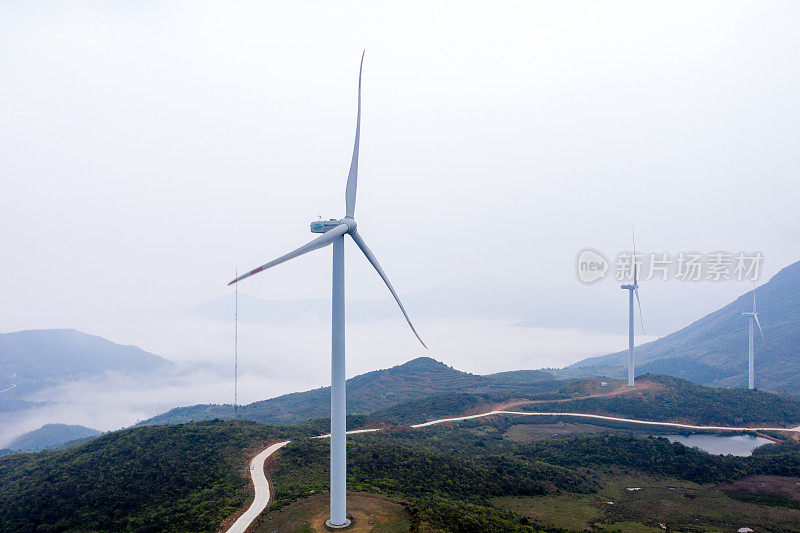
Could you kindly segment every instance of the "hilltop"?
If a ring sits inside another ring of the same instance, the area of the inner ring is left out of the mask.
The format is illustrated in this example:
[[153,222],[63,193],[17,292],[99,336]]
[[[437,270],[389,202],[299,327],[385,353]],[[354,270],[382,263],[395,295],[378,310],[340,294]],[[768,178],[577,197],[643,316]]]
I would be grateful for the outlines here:
[[[747,321],[741,314],[752,309],[752,292],[747,292],[729,304],[682,329],[664,337],[636,348],[637,374],[652,373],[674,375],[700,384],[727,387],[747,387]],[[796,395],[800,394],[800,281],[800,262],[796,262],[780,271],[757,290],[758,313],[765,335],[764,341],[756,334],[755,346],[756,388]],[[585,359],[556,373],[563,376],[603,375],[620,378],[625,370],[627,351]]]
[[8,445],[9,449],[24,451],[35,451],[55,448],[70,442],[95,437],[102,433],[97,430],[79,425],[51,424],[46,424],[40,428],[21,435],[12,440]]
[[[349,414],[364,414],[412,400],[445,393],[477,393],[525,391],[526,387],[546,388],[546,382],[556,388],[561,385],[549,374],[537,371],[521,371],[482,376],[460,371],[428,357],[421,357],[388,369],[372,371],[347,380],[347,408]],[[241,406],[238,410],[238,417],[267,424],[291,424],[328,416],[330,412],[330,386],[308,391],[293,393]],[[192,406],[176,408],[142,422],[138,425],[171,424],[200,420],[229,419],[234,417],[233,405],[200,404]]]

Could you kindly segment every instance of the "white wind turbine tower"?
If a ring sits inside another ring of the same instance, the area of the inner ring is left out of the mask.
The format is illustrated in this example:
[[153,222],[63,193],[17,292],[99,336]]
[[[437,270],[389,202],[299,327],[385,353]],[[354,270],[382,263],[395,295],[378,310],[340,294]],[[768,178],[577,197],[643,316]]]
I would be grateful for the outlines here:
[[748,327],[749,333],[748,356],[748,389],[754,389],[754,322],[758,326],[763,342],[764,338],[763,331],[761,327],[756,309],[756,289],[754,285],[753,292],[753,308],[752,312],[744,312],[743,315],[749,317],[749,323]]
[[344,235],[349,234],[385,283],[418,340],[427,348],[413,326],[398,296],[374,255],[356,229],[357,225],[354,216],[356,197],[361,107],[361,71],[364,54],[362,53],[361,64],[359,72],[358,109],[354,148],[345,194],[346,212],[344,219],[311,222],[311,232],[323,234],[307,244],[257,268],[233,280],[229,285],[267,269],[312,251],[333,244],[332,319],[331,414],[330,519],[325,523],[332,528],[343,528],[351,524],[346,515],[346,419],[345,331],[344,262]]
[[635,296],[639,313],[643,333],[646,334],[644,328],[640,302],[639,297],[638,272],[638,265],[636,261],[635,237],[632,231],[633,241],[633,254],[632,258],[633,272],[633,283],[621,285],[621,288],[629,291],[629,338],[628,361],[628,386],[632,387],[635,386],[634,377],[634,296]]
[[[234,335],[234,414],[234,418],[238,418],[238,283],[235,286],[235,305],[234,316],[235,320]],[[235,271],[235,277],[238,277],[238,267]]]

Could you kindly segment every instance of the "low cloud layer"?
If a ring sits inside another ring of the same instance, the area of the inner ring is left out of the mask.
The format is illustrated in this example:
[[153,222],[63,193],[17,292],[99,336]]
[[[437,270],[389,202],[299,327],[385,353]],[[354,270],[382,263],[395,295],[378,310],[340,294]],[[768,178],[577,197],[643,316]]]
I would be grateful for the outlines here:
[[[231,325],[211,320],[177,319],[158,323],[141,324],[135,329],[147,349],[176,361],[177,371],[163,376],[128,376],[112,373],[43,390],[25,399],[46,403],[45,407],[0,416],[0,448],[18,435],[47,423],[79,424],[104,431],[125,427],[174,407],[202,403],[233,403],[233,341]],[[425,324],[425,340],[432,349],[428,352],[418,344],[402,320],[384,320],[376,322],[351,324],[348,330],[348,376],[397,365],[419,356],[427,355],[462,370],[474,373],[490,373],[505,370],[562,366],[591,355],[606,353],[624,346],[626,336],[588,333],[575,330],[520,327],[512,320],[437,320]],[[239,403],[244,404],[284,394],[328,385],[330,378],[330,323],[318,318],[308,318],[278,325],[241,324],[239,346]]]

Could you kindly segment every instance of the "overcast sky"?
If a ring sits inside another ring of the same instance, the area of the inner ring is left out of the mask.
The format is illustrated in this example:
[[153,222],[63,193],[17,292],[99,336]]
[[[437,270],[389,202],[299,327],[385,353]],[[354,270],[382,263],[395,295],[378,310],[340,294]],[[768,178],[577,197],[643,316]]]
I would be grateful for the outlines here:
[[[559,2],[336,2],[2,2],[0,17],[0,246],[0,331],[70,326],[181,359],[228,342],[227,331],[193,330],[192,339],[178,339],[179,331],[153,321],[223,295],[235,268],[250,269],[311,239],[309,221],[344,215],[344,189],[354,134],[358,59],[365,47],[362,136],[357,213],[358,227],[402,295],[473,278],[554,287],[576,285],[575,257],[582,248],[593,247],[611,256],[630,247],[630,227],[635,223],[641,251],[761,251],[764,256],[764,279],[800,258],[800,216],[798,187],[800,71],[797,67],[799,3],[793,2]],[[505,370],[530,360],[532,339],[492,333],[504,341],[489,360],[477,329],[468,323],[419,325],[448,363],[473,371]],[[247,281],[241,290],[264,299],[327,298],[330,291],[330,251],[320,251]],[[351,330],[351,374],[418,355],[415,341],[399,320],[370,333],[368,323]],[[747,290],[746,283],[654,283],[651,294],[692,294],[700,304],[684,311],[691,320]],[[570,354],[529,364],[546,367],[624,346],[624,325],[619,338],[603,337],[596,346],[570,333],[551,342],[548,353]],[[383,298],[386,289],[354,246],[347,245],[347,292],[353,298]],[[329,325],[315,321],[291,331],[301,349],[282,337],[278,356],[325,352]],[[321,358],[317,379],[323,381],[328,364]],[[600,290],[620,292],[610,279]],[[529,355],[505,360],[506,351]]]

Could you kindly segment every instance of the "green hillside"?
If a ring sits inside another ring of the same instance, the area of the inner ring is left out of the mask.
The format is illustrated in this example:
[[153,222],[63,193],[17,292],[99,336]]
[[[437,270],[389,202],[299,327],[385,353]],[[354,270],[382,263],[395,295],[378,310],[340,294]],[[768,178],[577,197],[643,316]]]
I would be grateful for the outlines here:
[[199,422],[180,426],[157,426],[136,428],[110,433],[68,450],[6,455],[0,459],[0,531],[28,532],[53,532],[74,529],[104,531],[180,532],[193,531],[214,531],[221,521],[243,505],[247,496],[248,458],[269,442],[288,437],[296,438],[305,433],[299,428],[276,428],[245,422]]
[[[356,376],[347,381],[347,413],[364,414],[404,402],[444,393],[487,393],[491,392],[526,393],[532,388],[536,391],[547,387],[548,382],[560,387],[550,374],[537,371],[521,371],[482,376],[461,372],[429,357],[420,357],[401,365]],[[330,387],[325,387],[308,391],[289,394],[239,407],[238,413],[240,418],[268,424],[292,424],[330,415]],[[184,423],[189,421],[233,418],[233,405],[202,404],[193,406],[176,408],[140,423],[140,425]]]
[[[597,380],[581,379],[543,382],[538,393],[531,386],[523,397],[531,403],[514,405],[513,410],[541,412],[570,412],[600,414],[656,421],[677,421],[702,425],[752,425],[797,426],[800,422],[800,400],[763,391],[700,386],[686,380],[669,376],[645,375],[640,377],[638,388],[630,389],[618,382],[612,382],[607,386],[616,394],[605,396],[595,396],[600,390]],[[376,424],[381,422],[400,425],[416,424],[437,418],[457,416],[464,413],[473,413],[502,403],[512,397],[520,401],[518,396],[504,393],[447,393],[404,402],[375,411],[364,420],[368,423]]]
[[[489,404],[516,392],[486,392],[436,394],[387,406],[368,415],[350,416],[348,427],[389,423],[390,429],[377,434],[352,435],[348,440],[348,490],[380,494],[402,503],[406,523],[417,524],[415,531],[494,531],[523,532],[591,529],[595,523],[613,531],[618,523],[631,522],[640,527],[658,527],[662,511],[676,531],[695,526],[725,531],[753,516],[769,531],[794,531],[792,524],[800,524],[800,502],[768,495],[731,496],[715,487],[754,476],[793,476],[800,481],[800,452],[796,443],[786,441],[749,457],[715,456],[649,435],[650,429],[598,421],[576,423],[568,417],[497,416],[419,430],[404,425],[432,415],[454,415]],[[288,439],[294,442],[278,453],[269,474],[276,496],[256,531],[276,531],[270,517],[287,514],[302,522],[295,505],[328,489],[329,441],[307,438],[327,430],[329,421],[323,418],[300,426],[268,426],[246,421],[208,421],[177,425],[151,425],[110,433],[66,450],[0,456],[0,531],[47,532],[74,530],[143,532],[170,531],[215,531],[223,520],[248,503],[248,459],[271,442]],[[798,422],[800,403],[770,393],[702,387],[676,378],[650,375],[632,392],[613,383],[607,388],[616,395],[587,398],[586,394],[608,389],[595,380],[541,381],[527,386],[539,388],[529,409],[599,411],[658,420],[677,419],[714,424],[757,421],[775,423]],[[631,484],[648,486],[647,498],[626,493]],[[396,369],[406,382],[431,384],[431,377],[410,378]],[[619,507],[597,507],[597,501],[619,501]],[[483,384],[487,378],[466,375],[462,378]],[[376,381],[391,385],[391,380],[378,372]],[[651,510],[657,500],[663,509]],[[428,360],[420,364],[438,368]],[[783,505],[779,512],[769,505]]]
[[[703,384],[728,387],[747,387],[747,320],[741,313],[752,310],[752,292],[748,292],[731,303],[676,332],[636,348],[637,374],[650,373],[668,374]],[[783,269],[757,289],[758,314],[766,337],[763,342],[756,332],[755,350],[756,358],[756,388],[796,395],[800,395],[800,283],[800,261]],[[621,377],[625,370],[627,351],[586,359],[567,367],[561,374],[566,376],[589,375],[602,375]]]
[[773,393],[755,390],[709,387],[701,386],[683,379],[667,376],[644,375],[638,380],[639,387],[626,394],[605,397],[575,398],[565,402],[528,404],[520,409],[541,412],[553,411],[603,414],[655,421],[676,421],[699,425],[753,425],[760,424],[780,426],[795,426],[800,424],[800,401]]
[[[699,497],[704,505],[713,498],[723,498],[732,515],[720,524],[713,513],[679,515],[674,525],[715,525],[724,530],[744,516],[736,501],[715,490],[715,484],[731,482],[754,475],[800,476],[800,455],[796,445],[776,446],[774,450],[749,457],[713,456],[661,438],[634,436],[624,431],[600,428],[601,434],[582,434],[529,441],[507,438],[517,425],[534,426],[541,422],[510,417],[497,417],[450,426],[417,430],[403,429],[348,438],[348,489],[400,498],[421,531],[553,531],[575,519],[550,505],[555,501],[591,502],[606,498],[610,489],[646,479],[648,487],[681,488],[673,497]],[[0,530],[24,533],[76,530],[144,532],[171,531],[216,531],[221,522],[248,503],[247,459],[273,441],[291,438],[294,442],[279,452],[269,473],[276,497],[256,530],[270,531],[270,514],[328,488],[328,442],[303,437],[311,433],[308,427],[271,427],[249,422],[214,421],[180,425],[148,426],[111,433],[69,450],[9,455],[0,458]],[[762,523],[768,530],[793,531],[790,525],[800,523],[800,509],[771,514]],[[624,517],[649,527],[658,524],[641,505]],[[520,503],[537,508],[544,505],[552,510],[545,520],[528,518]],[[603,509],[593,521],[612,526],[618,520],[620,510]],[[749,502],[746,512],[770,507]]]
[[[547,438],[531,442],[508,439],[514,428],[542,424],[541,420],[499,416],[488,419],[463,422],[456,426],[441,426],[417,430],[403,429],[386,433],[362,435],[350,439],[348,447],[348,487],[350,491],[376,492],[407,501],[420,531],[570,531],[599,530],[648,531],[659,526],[659,516],[648,500],[618,512],[613,506],[597,505],[612,497],[615,504],[627,503],[635,497],[624,488],[644,484],[648,490],[664,490],[659,503],[668,508],[686,509],[686,513],[673,512],[672,530],[728,530],[739,521],[758,516],[759,524],[770,531],[797,531],[800,508],[784,514],[762,506],[741,506],[737,500],[723,495],[715,488],[717,484],[756,475],[800,476],[800,453],[791,445],[750,457],[714,456],[661,438],[634,436],[620,430],[600,428],[601,433]],[[276,501],[271,507],[273,513],[328,488],[327,447],[324,442],[303,439],[283,451],[270,475],[276,487]],[[256,532],[281,531],[267,513]],[[526,517],[525,507],[541,510],[540,518]],[[576,513],[589,515],[589,520],[576,527]],[[686,506],[688,499],[699,499],[697,506]],[[614,527],[620,520],[631,524],[623,528]],[[718,507],[706,508],[712,502]],[[520,504],[512,508],[508,502]]]

